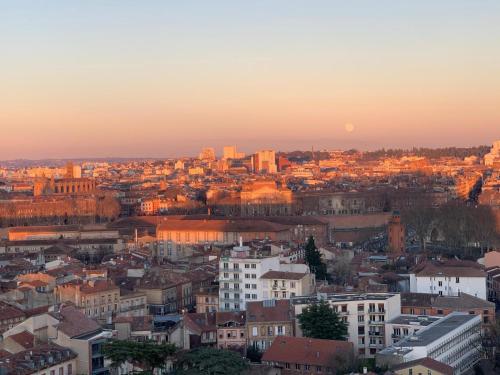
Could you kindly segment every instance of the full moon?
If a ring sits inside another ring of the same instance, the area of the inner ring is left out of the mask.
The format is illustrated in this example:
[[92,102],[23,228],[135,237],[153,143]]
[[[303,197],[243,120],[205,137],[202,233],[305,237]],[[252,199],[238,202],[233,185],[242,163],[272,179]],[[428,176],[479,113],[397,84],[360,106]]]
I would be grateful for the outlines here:
[[353,124],[349,123],[345,124],[345,130],[350,133],[354,131],[355,128]]

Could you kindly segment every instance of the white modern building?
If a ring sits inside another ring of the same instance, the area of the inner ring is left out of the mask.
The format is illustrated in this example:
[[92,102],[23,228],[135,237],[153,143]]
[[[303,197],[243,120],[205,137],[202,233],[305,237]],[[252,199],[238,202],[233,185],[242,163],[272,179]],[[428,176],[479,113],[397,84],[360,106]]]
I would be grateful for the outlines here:
[[287,299],[299,296],[309,296],[315,291],[315,275],[309,272],[306,265],[297,264],[297,266],[303,266],[308,270],[304,272],[289,272],[284,270],[276,271],[269,271],[260,277],[260,285],[262,289],[263,300],[274,299]]
[[267,257],[243,245],[240,240],[240,245],[233,248],[228,255],[221,256],[219,267],[219,307],[220,311],[234,311],[245,310],[247,301],[259,301],[263,299],[262,289],[260,286],[260,277],[269,271],[273,270],[278,271],[280,268],[280,255]]
[[480,316],[463,313],[454,312],[422,329],[417,332],[413,335],[400,341],[396,344],[386,348],[377,354],[377,364],[391,366],[412,361],[423,358],[429,357],[452,367],[457,375],[463,374],[471,370],[481,357],[481,320]]
[[487,300],[487,275],[481,268],[464,265],[453,265],[428,263],[420,270],[414,273],[410,274],[410,292],[415,293],[428,293],[446,296],[456,296],[461,293],[465,293],[482,299]]
[[[320,294],[313,297],[299,297],[290,299],[295,311],[295,316],[299,315],[306,306],[316,303],[321,300],[327,301],[348,325],[348,341],[353,343],[356,355],[366,358],[373,358],[377,352],[383,349],[386,345],[385,321],[386,322],[400,315],[401,311],[401,304],[400,295],[395,293],[378,293],[362,294],[358,293],[348,294]],[[303,336],[298,321],[296,321],[296,336]]]

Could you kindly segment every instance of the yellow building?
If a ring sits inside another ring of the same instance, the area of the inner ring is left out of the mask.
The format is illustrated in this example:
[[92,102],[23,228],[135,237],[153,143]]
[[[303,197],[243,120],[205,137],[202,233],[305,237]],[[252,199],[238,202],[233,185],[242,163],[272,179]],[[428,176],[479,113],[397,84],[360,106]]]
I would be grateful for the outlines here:
[[101,320],[105,320],[114,314],[119,311],[120,297],[120,289],[110,280],[102,280],[81,281],[77,281],[64,284],[57,286],[55,290],[56,298],[57,302],[72,302],[88,317]]
[[454,371],[452,367],[448,365],[441,362],[435,360],[429,357],[425,357],[427,358],[423,358],[409,362],[404,363],[393,367],[392,369],[396,375],[454,375]]

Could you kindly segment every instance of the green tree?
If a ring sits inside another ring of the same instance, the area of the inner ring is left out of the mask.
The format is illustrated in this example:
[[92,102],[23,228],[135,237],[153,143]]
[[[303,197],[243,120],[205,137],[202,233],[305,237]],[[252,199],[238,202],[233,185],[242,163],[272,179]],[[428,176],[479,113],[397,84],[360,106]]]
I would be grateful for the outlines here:
[[347,334],[347,325],[326,301],[322,300],[320,302],[312,304],[306,307],[298,317],[299,323],[304,336],[307,337],[320,339],[341,340],[346,340]]
[[152,341],[144,342],[126,341],[114,340],[103,344],[103,353],[106,358],[111,360],[111,367],[117,367],[126,362],[134,362],[139,363],[147,373],[153,373],[155,369],[163,368],[168,358],[176,352],[175,346],[171,344],[158,344]]
[[322,260],[322,255],[319,251],[315,244],[314,237],[310,236],[305,246],[305,262],[309,267],[311,271],[315,274],[316,279],[326,279],[327,277],[326,265]]
[[239,374],[248,368],[248,364],[238,353],[230,351],[208,347],[200,347],[185,353],[180,358],[177,367],[176,375],[226,375]]
[[246,357],[246,358],[250,360],[252,362],[256,362],[260,363],[263,354],[256,345],[251,345],[247,348]]

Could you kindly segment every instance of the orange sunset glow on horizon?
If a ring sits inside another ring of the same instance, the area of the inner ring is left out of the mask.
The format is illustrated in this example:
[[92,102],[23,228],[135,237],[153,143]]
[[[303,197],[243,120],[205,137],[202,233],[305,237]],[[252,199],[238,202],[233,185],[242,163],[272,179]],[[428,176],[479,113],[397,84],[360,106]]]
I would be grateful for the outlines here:
[[127,156],[134,157],[166,157],[196,154],[203,144],[219,148],[227,144],[237,144],[245,152],[266,148],[280,150],[354,148],[370,150],[383,147],[446,146],[488,145],[500,137],[500,2],[447,1],[396,2],[392,1],[349,3],[337,1],[270,1],[266,2],[220,1],[210,2],[188,1],[177,4],[162,1],[78,2],[5,2],[1,4],[0,38],[5,46],[1,59],[0,124],[4,131],[0,159]]

